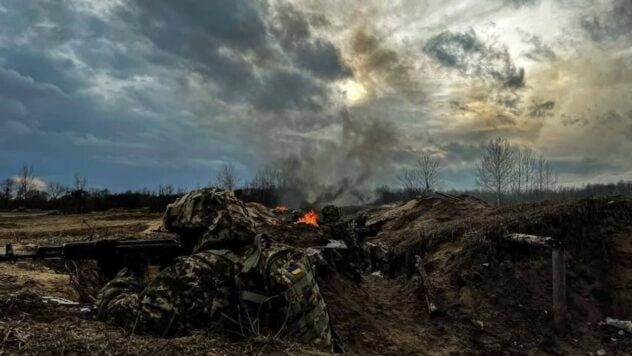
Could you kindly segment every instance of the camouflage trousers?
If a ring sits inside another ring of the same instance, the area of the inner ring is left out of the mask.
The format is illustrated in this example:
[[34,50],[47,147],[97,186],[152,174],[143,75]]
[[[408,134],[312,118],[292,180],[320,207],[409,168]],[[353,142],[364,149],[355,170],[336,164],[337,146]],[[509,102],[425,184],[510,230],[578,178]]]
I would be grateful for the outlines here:
[[165,336],[185,332],[194,328],[210,328],[214,326],[246,336],[263,334],[293,338],[330,351],[332,346],[332,335],[328,311],[316,282],[310,261],[302,252],[283,245],[273,245],[258,249],[249,269],[238,274],[234,273],[236,258],[228,250],[208,250],[177,259],[174,264],[166,268],[151,282],[144,287],[128,269],[121,270],[118,275],[103,287],[97,299],[98,314],[102,320],[134,330],[146,331]]
[[99,316],[102,320],[134,330],[153,332],[164,336],[186,331],[196,327],[209,327],[220,322],[232,312],[229,308],[235,304],[231,301],[234,297],[233,277],[232,277],[234,265],[227,256],[230,252],[222,250],[200,252],[196,254],[176,259],[175,263],[160,272],[155,279],[144,287],[128,268],[121,270],[118,275],[104,286],[97,297],[97,305]]

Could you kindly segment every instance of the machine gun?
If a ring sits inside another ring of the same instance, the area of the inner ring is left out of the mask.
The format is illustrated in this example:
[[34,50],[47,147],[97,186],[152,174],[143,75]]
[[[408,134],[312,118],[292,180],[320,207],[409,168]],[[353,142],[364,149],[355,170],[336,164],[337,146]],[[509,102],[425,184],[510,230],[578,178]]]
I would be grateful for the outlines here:
[[179,241],[167,239],[157,239],[155,240],[129,240],[125,241],[111,240],[65,243],[61,245],[39,247],[33,254],[14,254],[13,246],[9,244],[5,245],[5,254],[0,256],[0,263],[4,262],[24,260],[96,260],[98,265],[105,276],[110,278],[116,275],[121,268],[126,267],[138,271],[143,271],[149,264],[163,267],[169,265],[176,257],[186,254]]

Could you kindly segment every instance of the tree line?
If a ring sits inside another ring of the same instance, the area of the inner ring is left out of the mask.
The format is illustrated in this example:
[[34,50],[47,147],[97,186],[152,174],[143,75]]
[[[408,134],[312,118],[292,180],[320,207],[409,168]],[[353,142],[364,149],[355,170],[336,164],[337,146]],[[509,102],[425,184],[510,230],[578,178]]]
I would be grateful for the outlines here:
[[[507,202],[518,202],[542,199],[558,189],[558,176],[549,161],[541,155],[537,157],[531,149],[513,146],[507,138],[496,138],[489,141],[483,148],[481,156],[476,165],[476,183],[479,189],[461,192],[452,189],[449,193],[458,194],[465,193],[478,196],[491,203],[502,205],[507,197]],[[401,191],[394,191],[385,186],[380,187],[377,191],[380,201],[392,201],[392,199],[409,198],[438,190],[440,186],[440,171],[442,163],[441,159],[428,153],[423,153],[413,168],[402,169],[397,178],[401,185]]]
[[[477,189],[467,190],[442,189],[442,170],[444,162],[438,156],[423,152],[413,166],[401,169],[396,177],[400,186],[392,188],[386,185],[376,188],[372,194],[363,193],[356,187],[331,187],[322,189],[324,193],[314,201],[307,201],[303,183],[293,174],[292,165],[281,162],[269,163],[260,167],[250,181],[241,181],[233,164],[227,163],[220,166],[214,179],[209,185],[235,190],[242,200],[258,202],[267,206],[274,206],[283,203],[296,207],[304,207],[330,201],[342,190],[357,191],[358,200],[364,203],[387,203],[405,200],[439,191],[452,195],[465,194],[476,196],[492,204],[500,205],[547,200],[563,200],[596,196],[632,194],[632,181],[607,184],[590,184],[583,187],[563,187],[558,184],[558,176],[551,162],[542,155],[536,155],[531,149],[518,147],[505,138],[495,138],[486,143],[475,166]],[[154,190],[146,188],[114,194],[107,189],[88,188],[88,178],[78,173],[75,174],[72,184],[49,182],[45,184],[35,176],[32,165],[23,164],[15,176],[0,181],[0,209],[55,209],[67,212],[81,212],[114,209],[146,209],[157,212],[164,211],[166,205],[185,193],[186,189],[177,189],[170,185],[160,185]]]
[[503,197],[508,194],[517,197],[523,196],[527,197],[531,196],[542,197],[558,189],[558,176],[549,161],[541,155],[537,158],[530,149],[523,149],[515,147],[505,138],[496,138],[488,142],[484,149],[483,155],[476,167],[476,175],[477,185],[484,191],[494,193],[496,205],[502,205]]
[[75,174],[72,184],[64,184],[56,182],[43,183],[36,177],[32,166],[25,164],[20,167],[16,175],[5,179],[0,182],[0,209],[28,209],[57,210],[78,213],[93,211],[101,211],[113,209],[144,209],[155,212],[164,212],[165,206],[186,192],[182,189],[175,189],[170,185],[160,185],[157,189],[153,190],[146,188],[134,191],[129,190],[121,193],[112,193],[108,189],[88,188],[88,178],[78,173]]
[[[548,200],[556,201],[598,196],[621,195],[632,195],[632,182],[622,182],[606,184],[589,184],[582,187],[566,187],[559,185],[559,177],[552,162],[541,154],[536,154],[533,150],[513,145],[508,139],[500,137],[490,140],[484,145],[480,156],[475,165],[476,189],[462,190],[448,189],[442,187],[442,170],[444,163],[442,159],[428,152],[422,153],[413,166],[401,169],[396,176],[399,186],[395,187],[384,185],[377,187],[372,194],[372,199],[363,202],[378,204],[405,200],[439,191],[453,195],[466,194],[475,196],[495,205],[500,205],[533,202]],[[242,184],[242,199],[249,201],[256,201],[269,206],[273,206],[281,202],[281,197],[301,196],[300,182],[296,181],[287,165],[276,163],[269,163],[259,168],[251,180]],[[216,185],[228,188],[236,187],[240,181],[232,164],[224,164],[217,175]],[[332,187],[332,191],[339,188]]]

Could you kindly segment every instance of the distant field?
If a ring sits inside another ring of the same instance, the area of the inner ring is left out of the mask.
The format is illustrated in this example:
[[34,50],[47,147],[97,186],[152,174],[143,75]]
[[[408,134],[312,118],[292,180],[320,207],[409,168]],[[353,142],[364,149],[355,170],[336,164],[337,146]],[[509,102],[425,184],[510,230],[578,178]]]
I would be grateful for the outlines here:
[[158,213],[149,213],[133,211],[117,211],[115,212],[100,212],[84,214],[72,214],[68,215],[50,214],[45,212],[31,213],[0,212],[0,246],[7,243],[26,244],[50,244],[90,238],[102,238],[114,235],[136,234],[151,228],[159,227],[162,215]]

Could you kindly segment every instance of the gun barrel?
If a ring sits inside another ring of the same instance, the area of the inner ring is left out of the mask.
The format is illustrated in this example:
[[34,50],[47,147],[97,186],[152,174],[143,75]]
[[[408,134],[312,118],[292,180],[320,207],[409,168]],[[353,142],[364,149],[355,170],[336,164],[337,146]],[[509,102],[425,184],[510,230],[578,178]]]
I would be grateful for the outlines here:
[[67,243],[60,245],[48,246],[44,246],[37,248],[36,252],[31,254],[15,254],[11,244],[5,245],[5,254],[0,256],[0,262],[21,260],[26,259],[52,259],[59,258],[77,260],[128,257],[132,255],[142,255],[146,257],[158,257],[166,255],[176,257],[181,251],[180,243],[175,240],[129,240],[125,241],[109,240]]

